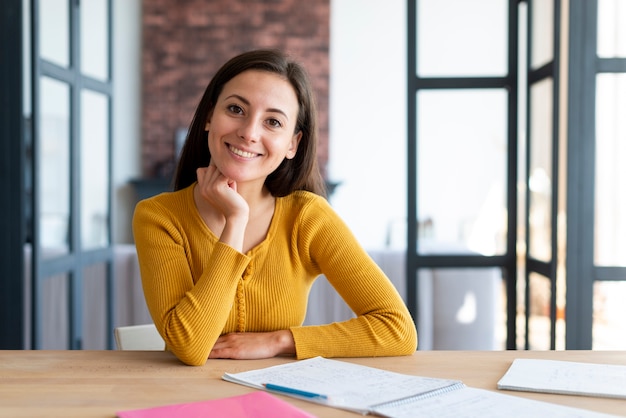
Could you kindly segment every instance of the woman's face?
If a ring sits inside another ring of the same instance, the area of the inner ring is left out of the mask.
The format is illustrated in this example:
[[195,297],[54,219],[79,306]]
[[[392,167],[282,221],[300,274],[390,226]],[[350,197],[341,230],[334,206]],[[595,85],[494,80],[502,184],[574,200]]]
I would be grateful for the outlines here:
[[294,133],[296,125],[299,107],[295,91],[288,81],[274,73],[256,70],[248,70],[238,75],[225,84],[205,127],[208,132],[208,144],[212,161],[224,176],[235,181],[240,185],[246,182],[259,182],[263,184],[267,176],[273,172],[285,158],[292,159],[295,155],[302,132]]

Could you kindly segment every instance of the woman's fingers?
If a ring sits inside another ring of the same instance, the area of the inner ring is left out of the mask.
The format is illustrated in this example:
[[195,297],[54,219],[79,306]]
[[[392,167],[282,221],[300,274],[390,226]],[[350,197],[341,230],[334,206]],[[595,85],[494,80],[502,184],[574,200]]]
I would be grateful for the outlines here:
[[197,169],[198,184],[200,195],[222,213],[227,218],[234,215],[248,212],[248,206],[243,197],[238,194],[236,182],[223,175],[216,166],[211,164],[207,167],[201,167]]
[[198,183],[203,191],[212,191],[216,193],[220,193],[220,186],[223,190],[225,187],[229,187],[229,179],[222,175],[215,165],[210,165],[207,167],[201,167],[197,169],[197,175]]

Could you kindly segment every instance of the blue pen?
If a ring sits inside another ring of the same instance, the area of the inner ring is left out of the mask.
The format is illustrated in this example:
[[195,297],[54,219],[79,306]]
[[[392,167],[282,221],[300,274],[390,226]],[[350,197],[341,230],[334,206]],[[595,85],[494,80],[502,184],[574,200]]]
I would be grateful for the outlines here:
[[266,383],[262,385],[268,390],[281,393],[288,394],[296,395],[309,398],[314,398],[327,399],[327,396],[325,395],[309,392],[287,387],[273,384],[270,383]]

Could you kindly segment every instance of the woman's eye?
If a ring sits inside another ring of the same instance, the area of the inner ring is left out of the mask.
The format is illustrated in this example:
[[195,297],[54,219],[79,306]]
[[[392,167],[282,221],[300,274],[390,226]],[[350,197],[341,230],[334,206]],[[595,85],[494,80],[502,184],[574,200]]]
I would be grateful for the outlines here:
[[231,112],[236,114],[240,114],[243,113],[243,109],[240,106],[236,105],[230,105],[226,108]]
[[282,124],[279,120],[275,119],[269,119],[268,122],[270,126],[278,128],[282,126]]

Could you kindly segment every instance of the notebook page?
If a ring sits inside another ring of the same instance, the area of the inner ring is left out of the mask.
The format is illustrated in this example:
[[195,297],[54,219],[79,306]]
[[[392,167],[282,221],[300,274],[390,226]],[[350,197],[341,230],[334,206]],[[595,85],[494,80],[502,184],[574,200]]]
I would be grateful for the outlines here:
[[328,400],[312,399],[306,399],[314,402],[323,403],[329,406],[357,411],[363,413],[369,411],[371,406],[443,388],[460,382],[452,380],[407,375],[326,358],[318,357],[276,366],[234,374],[226,373],[223,378],[229,381],[262,389],[264,383],[270,383],[327,396]]
[[385,407],[376,408],[374,412],[386,417],[401,418],[450,418],[468,417],[483,418],[500,418],[504,417],[511,418],[543,417],[558,418],[607,418],[615,416],[581,409],[563,406],[469,387],[449,392],[434,397],[430,397],[410,403]]
[[626,366],[621,365],[596,364],[562,361],[531,359],[515,359],[508,370],[498,383],[498,388],[502,389],[591,396],[619,398],[626,399]]

